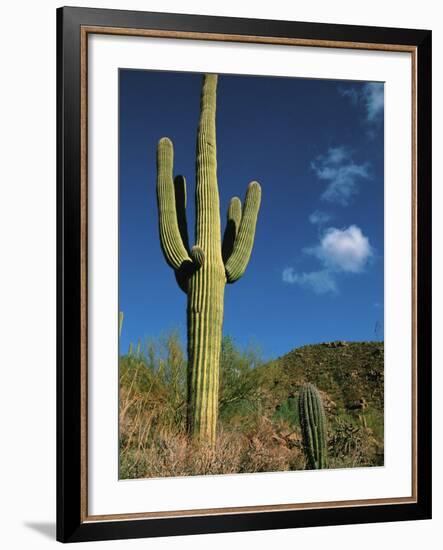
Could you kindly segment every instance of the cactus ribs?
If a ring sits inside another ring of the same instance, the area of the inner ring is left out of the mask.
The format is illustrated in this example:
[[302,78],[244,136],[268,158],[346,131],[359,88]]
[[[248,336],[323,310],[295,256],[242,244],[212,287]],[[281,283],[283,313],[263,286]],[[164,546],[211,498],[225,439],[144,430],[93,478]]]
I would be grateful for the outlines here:
[[221,233],[219,196],[217,179],[216,138],[216,103],[217,75],[204,75],[201,97],[201,108],[197,139],[195,203],[196,207],[195,246],[189,247],[186,217],[186,182],[183,176],[173,177],[173,144],[167,136],[159,140],[157,152],[157,189],[160,241],[165,258],[174,271],[178,285],[187,295],[188,398],[187,411],[188,432],[193,438],[210,445],[215,443],[218,412],[219,366],[222,332],[225,285],[238,280],[245,272],[253,247],[256,223],[261,199],[261,187],[255,180],[249,184],[243,207],[238,197],[232,198],[228,209],[227,224],[222,243]]

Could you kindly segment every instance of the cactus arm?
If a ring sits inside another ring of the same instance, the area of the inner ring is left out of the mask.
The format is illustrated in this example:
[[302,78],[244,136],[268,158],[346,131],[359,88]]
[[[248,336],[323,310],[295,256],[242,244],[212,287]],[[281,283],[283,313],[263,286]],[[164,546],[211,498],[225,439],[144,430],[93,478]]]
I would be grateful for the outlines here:
[[177,215],[176,206],[176,199],[172,175],[173,171],[173,146],[171,141],[167,138],[161,138],[158,144],[157,153],[157,194],[159,217],[159,228],[161,245],[166,261],[173,269],[177,270],[187,261],[191,262],[191,259],[186,249],[180,232]]
[[237,236],[242,216],[242,208],[240,199],[237,197],[233,197],[230,202],[228,210],[227,221],[222,243],[222,254],[223,262],[226,263],[232,253],[236,236]]
[[261,198],[261,188],[258,182],[253,181],[249,184],[246,195],[243,212],[238,233],[235,240],[232,253],[225,264],[225,269],[228,283],[232,283],[238,280],[242,276],[246,269],[252,250],[254,239],[256,224]]
[[203,250],[198,246],[193,246],[190,252],[191,261],[186,260],[181,266],[178,270],[175,270],[175,274],[177,283],[183,292],[188,293],[189,287],[188,289],[189,278],[197,271],[203,266],[205,256]]
[[193,261],[193,263],[194,269],[198,269],[202,267],[204,263],[205,258],[205,254],[202,248],[196,245],[192,247],[190,254]]
[[176,281],[180,289],[186,294],[188,293],[188,284],[189,276],[185,267],[186,265],[186,261],[183,265],[182,263],[182,268],[175,270],[175,275]]
[[188,233],[186,213],[187,194],[186,193],[186,181],[185,176],[179,175],[174,178],[174,183],[175,201],[177,217],[178,226],[182,241],[185,248],[188,252],[190,251]]
[[[189,243],[187,223],[186,212],[187,197],[186,186],[186,180],[184,176],[179,175],[174,178],[175,204],[177,217],[178,227],[183,244],[188,253],[192,257],[190,250]],[[187,294],[188,288],[188,281],[190,274],[192,271],[192,265],[190,265],[189,261],[185,261],[175,273],[177,283],[181,290]]]

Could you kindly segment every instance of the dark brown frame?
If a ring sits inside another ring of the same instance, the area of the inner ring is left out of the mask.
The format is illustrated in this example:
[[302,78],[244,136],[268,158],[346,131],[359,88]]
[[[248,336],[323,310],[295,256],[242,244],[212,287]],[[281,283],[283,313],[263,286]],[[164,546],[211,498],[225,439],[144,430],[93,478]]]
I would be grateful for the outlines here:
[[[63,542],[244,530],[429,518],[431,514],[431,371],[431,55],[431,32],[426,31],[302,23],[79,8],[61,8],[57,10],[58,128],[58,373],[58,464],[57,538]],[[90,33],[164,37],[168,38],[229,41],[410,52],[412,67],[412,256],[412,323],[413,327],[412,372],[413,437],[412,452],[412,493],[410,497],[213,509],[92,516],[88,514],[87,475],[87,264],[87,223],[88,203],[87,180],[87,39]]]

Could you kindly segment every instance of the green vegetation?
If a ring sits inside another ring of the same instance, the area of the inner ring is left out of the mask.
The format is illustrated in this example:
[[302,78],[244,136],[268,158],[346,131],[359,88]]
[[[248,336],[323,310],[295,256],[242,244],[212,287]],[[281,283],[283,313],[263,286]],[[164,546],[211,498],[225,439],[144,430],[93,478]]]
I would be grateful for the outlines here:
[[264,363],[256,349],[239,350],[230,337],[223,337],[220,353],[219,413],[215,443],[196,442],[187,432],[187,364],[186,355],[177,333],[172,333],[157,341],[149,341],[130,347],[130,352],[120,358],[120,479],[131,478],[231,473],[299,470],[311,467],[304,453],[299,414],[299,391],[305,383],[315,384],[321,397],[327,421],[328,468],[341,468],[383,465],[384,440],[383,421],[384,345],[380,342],[337,342],[306,346],[295,350],[273,361]]
[[228,210],[227,224],[222,243],[221,238],[220,210],[217,177],[216,140],[216,101],[217,75],[205,75],[201,95],[201,108],[197,139],[195,200],[196,208],[196,244],[190,249],[187,231],[186,210],[186,183],[183,176],[173,177],[173,144],[166,136],[159,141],[157,152],[157,189],[160,241],[166,261],[173,268],[178,285],[188,295],[187,316],[188,385],[187,400],[187,431],[197,441],[215,447],[219,397],[219,376],[225,284],[237,281],[243,274],[248,264],[254,242],[255,228],[261,197],[261,188],[257,182],[251,182],[248,187],[243,210],[239,197],[232,198]]

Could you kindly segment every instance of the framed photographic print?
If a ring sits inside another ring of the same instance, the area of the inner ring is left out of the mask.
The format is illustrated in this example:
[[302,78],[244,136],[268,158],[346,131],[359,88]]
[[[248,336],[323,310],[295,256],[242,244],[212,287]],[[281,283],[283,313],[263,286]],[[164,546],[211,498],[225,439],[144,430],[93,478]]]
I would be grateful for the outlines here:
[[431,518],[431,31],[62,7],[57,11],[58,135],[58,455],[57,539],[65,542]]

